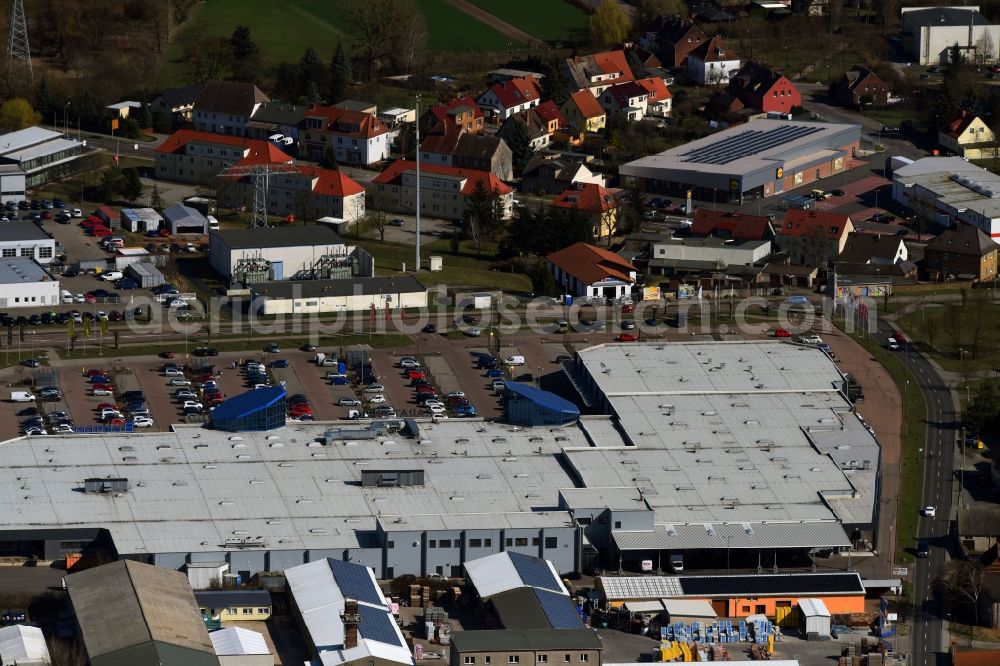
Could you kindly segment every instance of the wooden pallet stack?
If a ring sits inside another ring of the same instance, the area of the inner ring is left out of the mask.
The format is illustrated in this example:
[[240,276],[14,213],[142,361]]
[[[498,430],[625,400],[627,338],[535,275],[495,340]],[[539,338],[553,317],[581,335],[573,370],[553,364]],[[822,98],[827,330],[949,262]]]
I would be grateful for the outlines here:
[[429,587],[416,584],[412,584],[410,587],[410,607],[426,607],[429,605],[430,595],[430,589]]
[[766,645],[761,645],[755,644],[751,646],[750,655],[752,660],[771,660],[772,657]]

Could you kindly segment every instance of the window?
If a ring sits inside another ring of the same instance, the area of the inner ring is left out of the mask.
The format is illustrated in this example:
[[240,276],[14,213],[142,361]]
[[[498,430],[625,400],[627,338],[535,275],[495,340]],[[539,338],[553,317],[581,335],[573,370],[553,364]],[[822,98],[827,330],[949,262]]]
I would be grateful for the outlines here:
[[766,612],[766,605],[762,604],[757,604],[755,607],[755,613],[760,614],[765,614]]
[[527,537],[520,537],[515,539],[515,547],[524,547],[528,546],[528,541]]
[[260,614],[268,614],[269,612],[269,608],[265,607],[261,607],[263,608],[257,608],[257,613]]
[[750,613],[751,609],[752,608],[748,605],[743,605],[745,606],[741,606],[741,613],[748,614]]
[[571,655],[569,654],[565,654],[564,657],[564,663],[570,663],[571,661]]
[[491,656],[487,655],[485,656],[484,657],[484,664],[487,666],[491,665]]
[[543,654],[539,654],[536,658],[537,663],[547,663],[548,659],[548,655]]
[[599,517],[598,522],[599,524],[603,525],[607,524],[607,517],[603,515]]
[[428,547],[431,548],[436,548],[437,546],[436,540],[429,540],[428,543]]
[[394,547],[394,542],[393,540],[389,540],[388,542],[387,540],[387,548],[389,549],[393,549]]
[[506,541],[506,547],[512,547],[513,545],[513,539],[511,538],[507,538]]
[[533,537],[531,541],[531,545],[536,547],[540,545],[541,541],[539,537]]
[[228,608],[226,609],[229,614],[236,614],[236,608]]
[[508,658],[508,663],[511,664],[515,664],[519,663],[519,655],[509,655]]
[[447,540],[443,539],[439,541],[439,547],[442,548],[451,548],[451,540]]
[[621,529],[622,525],[621,521],[615,521],[614,524],[614,529]]
[[241,610],[243,615],[249,615],[253,614],[253,609],[251,608],[242,608]]
[[589,655],[585,653],[584,654],[580,654],[580,662],[587,662],[589,657]]
[[483,546],[487,548],[493,547],[492,546],[492,539],[490,538],[485,538],[483,541]]
[[39,258],[51,258],[53,255],[53,248],[44,246],[39,248]]
[[577,523],[582,526],[588,525],[592,523],[592,518],[590,517],[581,517],[577,518]]
[[552,549],[557,548],[557,537],[546,537],[545,540],[544,547],[547,549]]
[[4,248],[2,251],[2,256],[6,258],[7,257],[17,257],[17,252],[16,248]]
[[464,664],[471,665],[475,664],[476,662],[476,657],[471,655],[466,655],[464,658]]
[[468,544],[470,548],[478,548],[482,547],[482,540],[480,539],[470,539]]

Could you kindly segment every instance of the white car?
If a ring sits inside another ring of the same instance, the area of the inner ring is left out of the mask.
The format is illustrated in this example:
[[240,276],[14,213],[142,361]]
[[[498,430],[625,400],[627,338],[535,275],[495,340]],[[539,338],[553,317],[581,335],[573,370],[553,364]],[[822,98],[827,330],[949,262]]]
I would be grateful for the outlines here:
[[455,397],[462,398],[466,397],[465,391],[453,391],[446,394],[445,398],[450,398]]
[[91,396],[112,396],[113,392],[109,389],[99,388],[91,388]]
[[71,424],[61,424],[56,428],[55,432],[61,434],[71,434],[75,432]]
[[255,384],[252,389],[258,389],[267,388],[271,386],[271,384],[267,383],[258,383],[260,384]]
[[405,357],[399,360],[399,366],[404,369],[419,369],[421,366],[419,362],[415,359],[407,357]]
[[174,396],[176,400],[181,401],[191,399],[195,399],[198,397],[196,393],[187,389],[179,389]]
[[104,281],[109,282],[121,279],[125,276],[121,271],[113,270],[111,271],[107,271],[99,275],[99,278]]
[[100,417],[102,420],[110,416],[121,417],[121,414],[119,410],[110,408],[106,408],[101,410]]
[[364,392],[369,393],[380,393],[384,392],[384,386],[380,384],[371,384],[365,387]]
[[135,416],[132,421],[133,426],[142,428],[149,427],[153,427],[153,422],[152,418],[144,416]]
[[85,303],[86,301],[84,294],[80,293],[78,293],[73,296],[74,303]]
[[177,377],[184,377],[184,372],[179,368],[173,367],[169,367],[164,370],[164,376]]
[[925,506],[922,510],[922,515],[926,517],[930,517],[932,518],[936,516],[936,506]]
[[430,410],[433,415],[442,415],[446,413],[446,409],[442,406],[438,405],[429,405],[425,404],[425,407]]
[[424,406],[428,408],[440,407],[444,409],[444,404],[439,401],[433,400],[429,400],[424,402]]
[[811,345],[819,345],[823,343],[823,341],[821,337],[817,335],[813,334],[814,335],[804,336],[800,338],[800,342]]
[[361,401],[354,398],[342,397],[338,399],[337,404],[339,406],[351,407],[352,406],[361,406]]
[[43,428],[38,426],[34,426],[26,429],[25,432],[26,435],[48,435],[47,431]]
[[74,208],[73,210],[72,208],[71,216],[74,218],[79,218],[83,217],[82,210],[78,208]]
[[386,399],[384,395],[380,393],[372,394],[369,399],[370,403],[375,404],[385,403]]
[[191,386],[191,382],[185,378],[181,377],[174,377],[169,381],[169,385],[174,386]]
[[497,380],[492,381],[491,388],[495,391],[500,392],[506,389],[506,383],[502,380]]
[[191,407],[199,409],[203,409],[202,403],[192,400],[185,400],[181,406],[183,410],[183,408],[187,408]]

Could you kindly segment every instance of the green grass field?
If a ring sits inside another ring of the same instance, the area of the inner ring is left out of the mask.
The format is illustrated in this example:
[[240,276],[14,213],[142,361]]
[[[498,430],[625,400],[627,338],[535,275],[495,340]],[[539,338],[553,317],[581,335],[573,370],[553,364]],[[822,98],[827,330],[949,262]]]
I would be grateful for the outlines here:
[[[166,51],[166,60],[160,74],[160,86],[175,86],[187,83],[187,66],[182,61],[185,45],[201,40],[216,38],[228,38],[238,24],[247,25],[260,51],[264,68],[272,68],[281,62],[297,62],[307,47],[312,46],[324,62],[329,62],[339,40],[350,50],[357,47],[357,33],[347,15],[350,0],[289,0],[283,2],[236,0],[212,0],[198,5],[182,28],[174,36]],[[417,4],[425,14],[428,32],[428,48],[433,51],[457,52],[497,51],[507,48],[508,38],[487,25],[455,9],[442,0],[417,0]]]
[[472,3],[514,26],[544,41],[551,42],[583,39],[587,38],[589,15],[579,8],[562,0],[549,0],[541,2],[534,0],[468,0]]

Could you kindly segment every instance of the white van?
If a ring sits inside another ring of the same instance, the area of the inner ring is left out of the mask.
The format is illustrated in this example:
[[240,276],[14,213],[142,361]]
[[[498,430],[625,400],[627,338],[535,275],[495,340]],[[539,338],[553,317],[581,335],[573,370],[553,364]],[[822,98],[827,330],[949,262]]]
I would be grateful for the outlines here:
[[669,564],[672,572],[677,573],[682,573],[684,570],[683,554],[679,553],[672,553],[669,557]]
[[525,357],[522,355],[513,355],[505,359],[504,363],[509,366],[519,366],[525,364]]
[[61,302],[64,304],[73,304],[74,300],[73,294],[67,290],[61,290]]
[[207,215],[208,225],[209,230],[219,230],[220,228],[219,221],[212,215]]
[[25,391],[12,391],[10,397],[10,402],[33,402],[37,399],[35,397],[32,393]]
[[886,342],[886,345],[889,351],[898,351],[900,347],[898,341],[893,337],[889,337]]
[[281,141],[285,138],[283,134],[277,133],[276,133],[269,136],[269,141],[276,143]]

